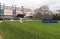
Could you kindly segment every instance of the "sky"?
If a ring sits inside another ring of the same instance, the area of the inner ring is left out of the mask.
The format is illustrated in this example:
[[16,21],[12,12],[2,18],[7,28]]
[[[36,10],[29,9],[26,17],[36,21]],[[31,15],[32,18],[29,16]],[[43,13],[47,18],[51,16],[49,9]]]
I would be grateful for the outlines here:
[[3,5],[4,2],[6,6],[12,6],[12,4],[17,6],[18,7],[24,6],[25,8],[29,8],[33,10],[37,8],[42,6],[43,5],[48,5],[51,10],[55,10],[60,9],[60,0],[0,0],[0,1]]

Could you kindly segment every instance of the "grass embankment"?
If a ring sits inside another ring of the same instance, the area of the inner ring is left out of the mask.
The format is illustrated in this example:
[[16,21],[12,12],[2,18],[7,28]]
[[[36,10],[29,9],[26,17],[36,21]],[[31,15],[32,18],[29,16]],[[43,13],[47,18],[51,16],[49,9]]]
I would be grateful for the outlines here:
[[19,22],[4,22],[0,23],[0,34],[3,39],[60,39],[60,22],[58,23],[43,23],[39,21],[29,21],[31,22],[28,21],[26,22],[21,23]]

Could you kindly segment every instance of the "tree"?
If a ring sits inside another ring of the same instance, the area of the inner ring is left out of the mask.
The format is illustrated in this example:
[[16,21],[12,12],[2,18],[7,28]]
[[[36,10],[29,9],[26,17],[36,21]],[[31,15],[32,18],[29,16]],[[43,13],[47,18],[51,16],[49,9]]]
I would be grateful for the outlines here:
[[35,14],[36,12],[35,17],[37,19],[43,19],[41,20],[48,19],[52,19],[52,11],[48,9],[50,8],[46,5],[42,5],[44,6],[39,7],[41,8],[35,9]]
[[57,10],[58,13],[54,14],[53,15],[53,19],[56,20],[60,20],[60,10]]

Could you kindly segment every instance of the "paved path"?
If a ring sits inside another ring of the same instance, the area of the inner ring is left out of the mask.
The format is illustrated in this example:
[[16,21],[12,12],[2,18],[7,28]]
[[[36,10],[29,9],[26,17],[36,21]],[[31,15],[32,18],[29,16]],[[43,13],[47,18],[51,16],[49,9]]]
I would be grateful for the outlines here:
[[0,34],[0,39],[4,39],[3,38]]

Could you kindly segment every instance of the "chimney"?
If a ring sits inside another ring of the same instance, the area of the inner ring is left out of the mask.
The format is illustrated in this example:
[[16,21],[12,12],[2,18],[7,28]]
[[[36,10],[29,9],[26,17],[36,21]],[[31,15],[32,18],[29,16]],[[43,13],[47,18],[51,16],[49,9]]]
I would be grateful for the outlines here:
[[3,10],[5,6],[5,5],[3,2]]
[[13,8],[13,5],[12,6]]
[[16,9],[16,4],[15,6],[15,11]]
[[0,3],[0,10],[1,8],[1,1]]
[[14,10],[14,6],[12,4],[12,10]]
[[1,6],[1,1],[0,4]]
[[24,15],[24,7],[22,5],[22,11]]

